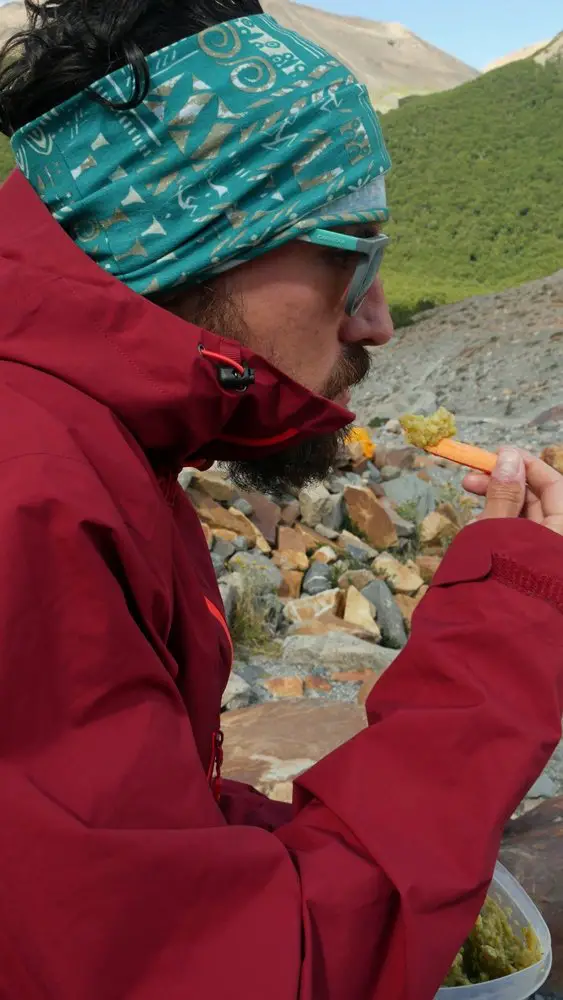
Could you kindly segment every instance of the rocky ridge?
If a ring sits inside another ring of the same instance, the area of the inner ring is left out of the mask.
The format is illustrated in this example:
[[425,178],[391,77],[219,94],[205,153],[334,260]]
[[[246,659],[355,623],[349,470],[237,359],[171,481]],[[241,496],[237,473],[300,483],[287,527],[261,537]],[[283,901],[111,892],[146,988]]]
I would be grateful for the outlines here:
[[[358,17],[342,16],[288,0],[265,0],[264,9],[286,27],[297,31],[337,55],[354,70],[367,87],[376,106],[382,110],[397,106],[401,98],[413,94],[432,93],[452,88],[477,77],[478,72],[457,59],[423,40],[400,24],[375,21]],[[19,0],[0,6],[0,43],[21,27],[25,20],[24,5]]]

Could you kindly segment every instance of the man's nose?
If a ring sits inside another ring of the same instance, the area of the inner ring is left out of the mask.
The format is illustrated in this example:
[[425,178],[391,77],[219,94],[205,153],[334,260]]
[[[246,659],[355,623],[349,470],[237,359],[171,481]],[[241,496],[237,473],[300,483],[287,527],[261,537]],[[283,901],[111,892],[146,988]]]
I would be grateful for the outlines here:
[[348,343],[360,343],[365,346],[377,346],[388,342],[393,336],[394,328],[389,309],[385,296],[381,280],[378,276],[369,290],[358,312],[352,317],[345,317],[339,332],[340,341]]

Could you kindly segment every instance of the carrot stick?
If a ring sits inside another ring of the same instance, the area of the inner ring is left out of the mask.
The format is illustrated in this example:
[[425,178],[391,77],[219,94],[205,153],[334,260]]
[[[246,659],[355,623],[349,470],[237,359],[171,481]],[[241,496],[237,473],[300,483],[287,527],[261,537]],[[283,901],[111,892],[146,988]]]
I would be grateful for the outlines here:
[[443,458],[461,465],[487,473],[491,473],[496,465],[498,455],[468,444],[463,443],[450,438],[445,438],[433,447],[427,446],[424,450],[433,455]]

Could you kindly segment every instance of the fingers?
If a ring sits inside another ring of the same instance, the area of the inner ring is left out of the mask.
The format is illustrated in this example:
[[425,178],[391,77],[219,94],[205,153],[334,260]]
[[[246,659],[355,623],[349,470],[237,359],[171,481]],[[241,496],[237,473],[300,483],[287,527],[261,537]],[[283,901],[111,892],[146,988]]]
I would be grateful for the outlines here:
[[490,479],[490,476],[479,472],[470,472],[464,477],[462,485],[465,490],[478,496],[485,496],[486,494]]
[[523,457],[517,449],[510,447],[500,449],[497,463],[489,479],[486,491],[486,503],[482,518],[518,518],[524,505],[526,494],[526,470]]
[[475,495],[488,497],[483,517],[507,517],[520,516],[512,512],[520,506],[520,515],[563,535],[563,477],[554,469],[524,449],[505,448],[504,452],[510,451],[519,455],[523,464],[526,486],[522,492],[521,485],[521,469],[518,475],[518,481],[511,479],[509,470],[504,478],[499,464],[491,477],[475,472],[468,473],[463,482],[464,488]]
[[550,491],[551,486],[560,487],[563,482],[561,475],[553,468],[538,458],[525,451],[521,451],[526,470],[526,477],[529,485],[535,495],[541,499],[546,491]]

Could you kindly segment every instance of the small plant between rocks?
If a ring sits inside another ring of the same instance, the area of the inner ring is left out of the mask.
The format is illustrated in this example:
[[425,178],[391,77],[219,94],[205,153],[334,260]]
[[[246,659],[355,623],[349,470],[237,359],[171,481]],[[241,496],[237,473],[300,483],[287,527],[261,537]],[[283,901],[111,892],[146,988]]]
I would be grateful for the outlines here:
[[231,634],[235,650],[243,650],[253,654],[273,655],[280,652],[280,644],[275,640],[273,630],[266,617],[266,611],[264,607],[263,594],[255,575],[249,571],[241,572],[242,586],[239,592],[231,623]]

